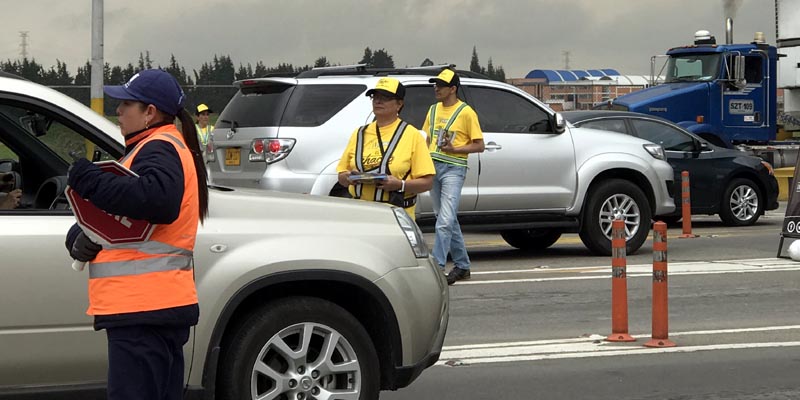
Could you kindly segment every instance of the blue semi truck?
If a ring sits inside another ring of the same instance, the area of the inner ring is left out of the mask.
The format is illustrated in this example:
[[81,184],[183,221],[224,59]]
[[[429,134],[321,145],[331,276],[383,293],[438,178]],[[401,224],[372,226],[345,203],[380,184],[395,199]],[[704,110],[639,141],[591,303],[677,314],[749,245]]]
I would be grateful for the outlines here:
[[668,58],[663,70],[663,83],[616,98],[597,108],[634,111],[658,116],[671,120],[715,144],[729,147],[738,144],[765,144],[776,139],[777,129],[776,79],[779,54],[776,47],[763,42],[763,34],[756,33],[754,42],[743,44],[731,44],[732,22],[729,18],[726,44],[717,44],[715,38],[707,31],[697,31],[693,44],[670,49],[667,53]]
[[[756,32],[751,43],[733,44],[733,20],[726,19],[725,44],[717,44],[715,38],[707,31],[696,31],[693,44],[670,49],[666,55],[667,61],[660,72],[656,74],[655,57],[651,59],[652,81],[657,75],[659,84],[612,100],[597,107],[632,111],[655,115],[671,120],[715,144],[740,149],[762,157],[777,167],[795,166],[800,151],[800,79],[800,0],[775,0],[776,42],[778,47],[767,44],[762,33]],[[778,109],[778,87],[783,90],[782,111]]]

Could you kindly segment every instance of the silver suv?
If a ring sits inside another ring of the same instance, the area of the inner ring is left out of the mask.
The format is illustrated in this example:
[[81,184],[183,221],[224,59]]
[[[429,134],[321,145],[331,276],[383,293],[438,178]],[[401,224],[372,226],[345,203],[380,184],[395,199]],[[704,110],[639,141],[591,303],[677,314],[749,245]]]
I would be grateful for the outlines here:
[[[560,116],[531,95],[511,85],[486,79],[468,72],[460,71],[462,85],[458,95],[477,111],[484,133],[486,152],[470,156],[468,173],[459,210],[459,220],[464,230],[499,231],[508,243],[518,248],[532,250],[549,247],[565,232],[578,232],[585,245],[596,254],[610,254],[610,226],[613,218],[625,218],[629,252],[633,253],[645,242],[652,216],[670,213],[675,208],[671,194],[673,174],[661,147],[640,139],[616,133],[566,126]],[[429,78],[438,74],[442,67],[381,70],[365,69],[362,65],[309,70],[294,76],[276,76],[235,81],[239,90],[219,116],[208,151],[210,176],[214,183],[223,185],[315,194],[341,196],[347,193],[337,183],[336,166],[349,137],[355,128],[372,120],[371,103],[364,93],[382,76],[394,76],[406,86],[405,106],[400,116],[417,127],[421,126],[429,107],[435,100]],[[429,196],[422,195],[417,208],[417,224],[430,230],[435,221]]]
[[[448,320],[448,286],[432,261],[418,228],[402,209],[335,198],[212,188],[209,194],[209,217],[198,233],[195,251],[195,272],[201,312],[199,321],[185,349],[189,398],[252,399],[342,398],[377,399],[379,390],[403,388],[439,358]],[[107,351],[105,334],[93,330],[91,317],[85,315],[87,274],[73,271],[63,238],[75,219],[63,196],[67,170],[74,157],[89,156],[92,160],[117,159],[124,149],[118,127],[79,103],[55,91],[33,83],[0,75],[0,171],[15,171],[20,178],[13,183],[25,192],[21,208],[0,211],[0,386],[0,398],[105,398]]]

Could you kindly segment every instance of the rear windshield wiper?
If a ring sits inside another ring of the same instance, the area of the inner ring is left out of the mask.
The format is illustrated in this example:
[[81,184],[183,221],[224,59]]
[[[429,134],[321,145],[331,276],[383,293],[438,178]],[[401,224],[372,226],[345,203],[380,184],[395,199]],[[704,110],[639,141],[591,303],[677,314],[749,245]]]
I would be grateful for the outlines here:
[[230,130],[235,133],[238,126],[238,123],[234,120],[228,120],[222,119],[221,122],[226,123],[230,125]]

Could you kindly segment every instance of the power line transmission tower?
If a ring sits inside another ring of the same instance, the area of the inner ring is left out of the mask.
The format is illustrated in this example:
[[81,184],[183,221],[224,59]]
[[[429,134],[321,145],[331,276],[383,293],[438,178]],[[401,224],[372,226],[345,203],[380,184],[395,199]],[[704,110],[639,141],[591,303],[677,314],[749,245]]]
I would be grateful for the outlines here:
[[20,55],[24,61],[28,56],[28,50],[27,52],[28,44],[28,32],[30,31],[19,31],[21,40],[20,47]]
[[563,51],[562,54],[564,55],[565,69],[568,70],[570,69],[570,64],[569,66],[571,52],[569,51]]

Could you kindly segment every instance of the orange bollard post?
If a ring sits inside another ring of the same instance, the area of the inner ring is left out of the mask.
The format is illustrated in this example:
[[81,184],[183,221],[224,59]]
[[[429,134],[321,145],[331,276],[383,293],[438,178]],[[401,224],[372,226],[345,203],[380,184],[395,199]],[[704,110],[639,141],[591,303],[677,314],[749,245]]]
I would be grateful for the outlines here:
[[690,179],[688,171],[682,171],[681,176],[682,222],[682,234],[678,238],[694,238],[699,236],[692,234],[691,223],[691,212],[690,189]]
[[665,223],[661,222],[656,222],[653,229],[654,233],[653,250],[653,282],[652,305],[652,329],[651,340],[645,343],[644,346],[649,347],[674,347],[677,345],[668,339],[668,299],[667,258],[667,227]]
[[627,292],[626,269],[626,243],[624,221],[620,219],[616,219],[612,221],[612,333],[605,340],[615,342],[631,342],[636,340],[628,333],[628,315]]

